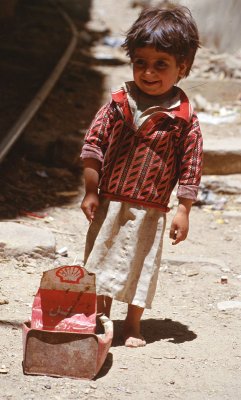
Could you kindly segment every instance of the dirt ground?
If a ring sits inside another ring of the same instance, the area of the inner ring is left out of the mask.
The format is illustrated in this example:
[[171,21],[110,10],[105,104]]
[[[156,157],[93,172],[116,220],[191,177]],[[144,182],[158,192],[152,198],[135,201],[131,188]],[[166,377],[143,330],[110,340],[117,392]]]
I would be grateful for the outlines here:
[[[81,262],[83,256],[85,237],[88,224],[79,207],[83,194],[81,173],[47,164],[42,161],[30,161],[20,156],[18,168],[3,166],[7,172],[19,178],[21,185],[18,191],[20,205],[26,208],[27,200],[33,199],[31,211],[45,213],[43,219],[14,214],[15,200],[14,183],[10,180],[9,192],[2,194],[8,201],[7,215],[9,220],[36,227],[49,228],[56,236],[56,248],[68,247],[68,258],[56,254],[53,259],[29,255],[1,257],[0,270],[0,338],[1,348],[0,371],[0,399],[13,400],[111,399],[117,400],[136,399],[164,400],[169,399],[192,400],[237,400],[241,398],[241,343],[240,339],[241,325],[240,315],[241,289],[240,261],[241,257],[240,237],[241,221],[241,175],[229,176],[205,176],[202,184],[210,189],[209,195],[215,193],[215,200],[210,202],[202,200],[192,209],[189,235],[185,242],[173,247],[168,239],[170,222],[176,207],[175,192],[172,198],[165,239],[162,266],[152,310],[145,310],[142,323],[142,332],[147,342],[146,347],[134,349],[125,348],[121,340],[121,331],[127,305],[114,302],[111,317],[114,323],[115,336],[106,361],[98,376],[92,381],[24,375],[22,369],[23,350],[21,324],[31,316],[31,306],[43,272],[56,266]],[[137,15],[138,8],[130,7],[131,1],[93,0],[91,27],[108,26],[113,36],[126,30]],[[90,74],[97,86],[101,72],[101,91],[98,101],[103,103],[107,98],[111,87],[117,85],[131,77],[130,66],[96,65]],[[96,99],[92,104],[91,97],[97,89],[87,92],[87,86],[83,78],[84,91],[79,95],[81,103],[85,92],[88,108],[77,108],[80,118],[79,128],[82,132],[96,109]],[[51,118],[55,117],[52,106],[56,98],[61,99],[57,88],[43,111],[45,118],[40,119],[41,123],[47,120],[47,125],[51,127]],[[51,196],[55,191],[77,191],[66,199]],[[34,121],[28,129],[35,131],[40,125],[40,131],[44,131],[44,125]],[[29,183],[31,197],[22,194],[31,178],[39,181]],[[70,119],[70,131],[75,140],[78,132]],[[47,172],[47,178],[35,176],[41,170]],[[49,197],[43,198],[44,186],[48,189]],[[74,60],[71,67],[76,68],[80,60]],[[39,190],[36,197],[32,194],[39,183]],[[221,277],[227,276],[227,283],[221,284]],[[59,85],[67,84],[64,76]],[[92,50],[100,51],[100,44]],[[103,2],[108,14],[103,12]],[[66,117],[63,124],[67,127]],[[74,83],[74,74],[70,77]]]

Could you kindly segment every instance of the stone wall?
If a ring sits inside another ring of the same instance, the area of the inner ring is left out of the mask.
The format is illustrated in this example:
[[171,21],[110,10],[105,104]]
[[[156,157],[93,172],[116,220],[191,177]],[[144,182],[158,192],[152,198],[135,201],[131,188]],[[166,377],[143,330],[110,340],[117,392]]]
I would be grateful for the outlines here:
[[241,49],[241,44],[240,40],[241,34],[241,0],[179,0],[180,3],[189,7],[196,19],[204,47],[213,47],[220,52],[235,52]]
[[161,0],[133,0],[133,4],[142,6],[159,5],[167,2],[181,4],[187,6],[191,11],[198,25],[203,46],[212,48],[220,52],[227,52],[234,53],[241,49],[241,44],[240,40],[241,34],[241,0]]

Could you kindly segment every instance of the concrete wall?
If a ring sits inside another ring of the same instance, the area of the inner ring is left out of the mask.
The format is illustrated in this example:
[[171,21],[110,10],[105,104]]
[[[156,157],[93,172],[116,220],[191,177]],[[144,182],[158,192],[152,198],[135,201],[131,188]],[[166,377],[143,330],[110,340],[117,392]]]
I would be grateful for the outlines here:
[[241,0],[179,0],[179,3],[188,6],[196,19],[201,36],[203,45],[216,48],[219,52],[235,52],[241,49]]
[[[191,11],[197,23],[199,30],[203,46],[214,48],[220,52],[227,52],[234,53],[241,49],[241,0],[169,0],[170,3],[182,4],[188,7]],[[149,0],[151,1],[143,0],[139,0],[138,3],[147,6],[150,4],[155,5],[161,4],[167,0]]]

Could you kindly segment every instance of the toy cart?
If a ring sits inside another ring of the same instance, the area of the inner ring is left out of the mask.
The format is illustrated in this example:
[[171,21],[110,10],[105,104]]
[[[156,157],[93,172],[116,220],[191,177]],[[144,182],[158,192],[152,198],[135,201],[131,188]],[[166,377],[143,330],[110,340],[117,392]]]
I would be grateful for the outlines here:
[[72,266],[63,266],[44,272],[41,280],[40,287],[33,302],[31,322],[23,323],[23,370],[24,374],[41,375],[47,375],[59,377],[68,377],[82,379],[93,379],[99,372],[107,356],[113,337],[113,324],[106,316],[96,314],[96,300],[95,275],[86,271],[83,267],[76,265]]

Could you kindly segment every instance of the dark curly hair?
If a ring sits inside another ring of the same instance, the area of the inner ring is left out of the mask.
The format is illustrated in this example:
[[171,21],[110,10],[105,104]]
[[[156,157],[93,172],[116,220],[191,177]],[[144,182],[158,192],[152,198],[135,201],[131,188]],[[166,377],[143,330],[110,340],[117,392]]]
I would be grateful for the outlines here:
[[132,59],[136,48],[151,46],[156,48],[156,50],[167,52],[175,57],[177,64],[179,64],[185,61],[187,65],[185,76],[188,76],[193,63],[196,52],[200,44],[198,30],[190,11],[187,7],[174,5],[163,8],[158,7],[146,8],[142,11],[138,18],[128,31],[124,42],[122,46],[125,50],[128,56]]

